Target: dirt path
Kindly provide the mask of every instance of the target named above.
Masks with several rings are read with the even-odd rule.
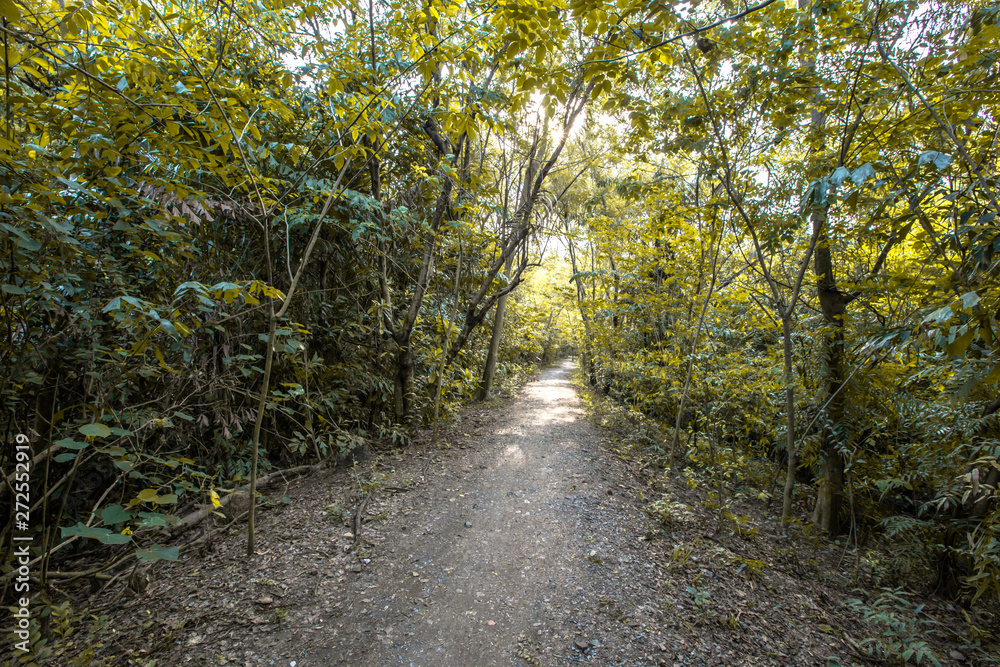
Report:
[[[457,667],[500,665],[557,665],[582,661],[603,665],[664,664],[658,651],[667,649],[658,636],[665,612],[656,608],[656,589],[667,575],[644,554],[644,533],[653,524],[634,495],[631,474],[606,448],[569,381],[575,362],[567,360],[545,371],[504,406],[465,410],[462,421],[443,434],[453,445],[448,449],[399,451],[376,468],[386,477],[367,508],[361,548],[357,549],[339,509],[353,509],[359,499],[350,471],[341,470],[290,483],[285,504],[262,513],[260,546],[252,565],[246,561],[243,526],[236,526],[201,553],[188,549],[180,563],[160,565],[145,596],[115,602],[116,644],[143,665],[144,655],[171,664],[280,665],[300,667],[334,665],[437,665]]]
[[[631,653],[613,633],[594,631],[577,616],[600,602],[613,613],[642,616],[642,606],[652,602],[642,581],[648,579],[648,569],[627,547],[639,539],[644,522],[637,506],[619,496],[603,474],[596,434],[568,380],[572,364],[564,361],[527,386],[514,405],[494,415],[495,421],[478,435],[460,476],[438,475],[397,519],[386,526],[388,537],[379,547],[385,552],[355,585],[358,599],[349,604],[344,636],[322,659],[370,665],[475,665],[560,664],[577,657]]]

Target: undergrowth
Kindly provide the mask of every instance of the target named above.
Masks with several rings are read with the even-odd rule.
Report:
[[[988,664],[1000,664],[993,656],[997,642],[981,625],[991,625],[993,617],[988,611],[948,613],[955,606],[937,603],[933,614],[902,587],[918,573],[926,578],[930,555],[920,549],[910,530],[896,530],[903,518],[885,522],[885,536],[905,538],[898,544],[878,543],[867,533],[866,543],[859,546],[856,534],[833,543],[810,522],[794,519],[785,531],[784,546],[772,544],[759,551],[770,558],[729,555],[730,565],[747,580],[760,585],[776,565],[806,576],[822,576],[821,554],[834,558],[838,570],[853,569],[853,577],[837,578],[844,583],[854,581],[856,595],[842,604],[846,619],[862,621],[858,646],[866,655],[885,664],[941,665],[942,656],[933,644],[961,640],[960,647]],[[572,378],[593,420],[611,434],[611,450],[641,469],[662,467],[663,473],[647,481],[653,492],[642,494],[649,512],[665,534],[679,535],[701,522],[696,506],[716,517],[716,531],[751,541],[758,537],[759,521],[736,510],[754,505],[766,512],[784,474],[773,462],[726,445],[725,432],[720,428],[696,435],[689,432],[680,433],[681,454],[678,466],[670,467],[669,446],[673,428],[592,389],[579,371]],[[709,547],[701,539],[675,542],[668,550],[670,566],[686,567]],[[686,590],[700,613],[710,609],[710,596],[705,588],[691,585]],[[911,520],[910,525],[926,525],[927,521]],[[873,593],[861,586],[867,581]],[[849,635],[860,631],[852,627]]]

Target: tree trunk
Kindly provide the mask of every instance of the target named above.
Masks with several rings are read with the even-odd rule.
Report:
[[[530,208],[533,204],[536,192],[533,188],[540,164],[539,154],[544,154],[546,147],[546,139],[548,135],[548,119],[546,118],[544,128],[540,140],[536,139],[527,158],[527,163],[525,167],[517,211],[526,211],[523,220],[525,224],[530,218]],[[483,373],[480,390],[480,400],[487,400],[492,395],[492,386],[495,374],[499,346],[502,336],[508,294],[503,294],[497,301],[493,327],[488,354]],[[504,276],[510,280],[513,264],[513,253],[507,259],[504,266]]]
[[[492,387],[496,368],[499,346],[502,336],[505,315],[506,305],[509,294],[503,294],[497,302],[491,339],[480,388],[480,400],[490,399],[492,392]]]
[[[391,316],[387,317],[385,323],[397,347],[396,364],[394,376],[394,419],[397,424],[409,425],[413,415],[412,390],[414,366],[411,348],[413,329],[418,318],[425,294],[434,272],[435,254],[435,236],[450,207],[450,198],[453,186],[452,180],[446,176],[442,192],[439,196],[431,222],[431,230],[426,239],[421,265],[409,307],[399,325],[394,323]],[[383,249],[380,255],[381,268],[379,278],[383,299],[386,304],[391,304],[390,291],[388,286],[386,257]]]
[[[442,320],[444,339],[441,351],[441,361],[438,368],[434,385],[434,404],[433,423],[432,446],[436,446],[438,441],[440,408],[444,375],[448,366],[448,361],[451,344],[451,328],[458,315],[458,296],[460,287],[463,249],[460,236],[459,241],[459,249],[454,287],[452,294],[452,302],[453,312],[447,322]]]
[[[397,424],[408,424],[412,417],[412,388],[414,369],[413,358],[410,350],[409,341],[404,344],[400,344],[397,352],[394,379],[394,417]]]
[[[821,309],[826,325],[832,329],[824,338],[822,351],[823,373],[820,396],[821,403],[829,399],[823,424],[820,448],[821,472],[813,521],[821,529],[833,535],[839,534],[841,526],[841,508],[843,499],[844,461],[840,452],[841,438],[838,434],[843,417],[844,395],[840,390],[844,380],[844,330],[847,299],[837,288],[833,271],[832,254],[826,231],[827,216],[825,210],[815,212],[813,219],[814,228],[820,229],[815,252],[815,271],[818,277],[817,291]]]
[[[497,301],[491,338],[480,387],[480,400],[488,400],[492,394],[492,387],[495,374],[499,348],[502,337],[506,307],[509,294],[503,294]],[[504,274],[509,280],[513,265],[513,255],[510,255],[505,263]]]
[[[791,316],[782,311],[782,323],[786,414],[786,435],[787,469],[786,478],[783,492],[782,515],[782,521],[786,526],[791,517],[791,507],[797,461],[795,432],[794,391],[792,363]]]
[[[571,261],[571,270],[575,277],[574,281],[577,292],[577,303],[584,330],[584,347],[582,351],[583,370],[587,374],[590,386],[595,386],[597,383],[591,342],[593,338],[591,333],[589,317],[585,308],[586,291],[579,273],[576,253],[574,244],[567,234],[567,245]],[[569,230],[567,222],[567,233]]]
[[[686,401],[692,380],[697,348],[707,312],[714,293],[718,272],[717,260],[721,249],[722,233],[718,233],[718,242],[713,255],[713,247],[716,235],[715,219],[713,216],[712,231],[709,246],[709,252],[711,264],[711,276],[707,294],[701,310],[695,333],[691,344],[685,381],[677,408],[674,431],[669,450],[669,459],[671,467],[676,465],[679,446],[679,435]],[[699,283],[698,292],[700,292],[702,277],[699,277]],[[713,449],[713,466],[715,465]],[[703,276],[704,271],[700,269]]]

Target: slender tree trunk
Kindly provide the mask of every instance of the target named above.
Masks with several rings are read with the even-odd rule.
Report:
[[[577,275],[579,272],[575,247],[571,239],[567,238],[567,245],[571,261],[571,270],[576,277],[574,281],[577,292],[577,302],[584,330],[583,369],[588,376],[590,386],[596,385],[596,377],[593,356],[590,320],[585,307],[586,291],[581,278]]]
[[[492,388],[498,359],[499,347],[502,337],[507,301],[510,294],[503,294],[497,301],[490,344],[481,382],[480,393],[480,400],[488,400],[492,394]],[[504,275],[509,278],[511,274],[513,255],[508,258],[504,271]]]
[[[499,298],[495,311],[491,339],[480,388],[480,400],[488,400],[492,394],[492,387],[495,375],[500,342],[502,337],[507,300],[509,295],[505,294]]]
[[[258,468],[260,434],[263,420],[266,413],[265,409],[270,386],[270,379],[272,368],[274,343],[275,345],[277,319],[272,300],[270,306],[269,329],[267,347],[265,354],[265,365],[262,384],[257,409],[257,418],[254,424],[252,447],[251,473],[249,494],[250,498],[250,509],[248,517],[248,532],[247,555],[252,556],[255,551],[255,541],[256,537],[255,524],[255,508]]]
[[[696,353],[706,315],[712,299],[717,279],[718,271],[717,261],[721,245],[722,233],[718,234],[718,244],[713,255],[712,247],[716,232],[716,225],[713,217],[712,237],[710,238],[709,249],[711,268],[710,284],[700,314],[689,355],[689,361],[685,381],[680,399],[678,403],[674,432],[669,451],[669,457],[671,466],[675,465],[676,461],[679,442],[679,434],[683,413],[693,374]]]
[[[827,215],[825,209],[814,213],[813,222],[818,238],[815,254],[815,271],[818,277],[817,292],[824,320],[831,331],[824,336],[822,353],[823,365],[821,399],[830,398],[825,419],[821,419],[822,429],[820,456],[822,469],[813,520],[819,528],[833,535],[839,533],[841,526],[840,514],[843,500],[844,460],[840,450],[841,445],[837,430],[843,419],[844,394],[841,390],[844,376],[844,330],[847,300],[837,287],[833,271],[832,255],[825,228],[827,224]]]
[[[443,378],[448,366],[448,362],[451,343],[451,327],[458,315],[458,296],[461,278],[462,254],[461,238],[459,249],[455,281],[452,297],[453,312],[447,321],[442,323],[444,339],[441,351],[441,360],[438,370],[434,390],[434,405],[432,446],[436,446],[438,439],[440,407],[442,395]]]
[[[396,366],[394,376],[394,417],[397,424],[408,424],[412,416],[412,386],[414,370],[413,358],[410,349],[410,340],[406,340],[405,343],[399,343],[396,358]]]
[[[792,364],[793,347],[791,337],[791,314],[782,313],[782,322],[786,416],[786,436],[787,470],[783,493],[782,514],[782,521],[786,526],[791,517],[791,509],[797,461],[795,426],[794,383]]]
[[[826,397],[833,396],[827,407],[827,416],[823,419],[820,450],[821,474],[813,520],[817,526],[833,535],[839,533],[843,486],[844,461],[838,450],[838,439],[834,432],[842,417],[843,398],[839,390],[843,377],[844,318],[847,300],[837,289],[833,271],[832,254],[827,233],[829,204],[812,210],[813,235],[817,239],[814,259],[820,308],[827,325],[834,329],[824,337],[822,355],[824,366],[818,403],[822,404]],[[819,110],[818,105],[810,113],[811,133],[823,133],[826,125],[826,114]],[[811,69],[815,67],[815,57],[803,41],[800,60],[801,65]],[[848,132],[843,140],[837,164],[842,166],[852,135]],[[807,172],[815,171],[817,156],[811,154]],[[799,9],[804,10],[811,4],[810,0],[798,0]],[[818,99],[818,92],[814,89],[813,99]]]
[[[309,261],[322,227],[323,222],[335,200],[340,196],[340,184],[350,165],[350,161],[346,161],[341,170],[314,226],[313,231],[307,243],[297,270],[293,277],[280,309],[275,313],[273,299],[269,305],[269,330],[267,348],[265,354],[265,366],[257,409],[251,446],[251,460],[250,499],[248,523],[247,557],[253,557],[255,550],[255,541],[256,485],[261,427],[266,414],[267,397],[270,391],[270,380],[276,334],[277,321],[285,316],[295,294],[300,279]],[[270,258],[269,243],[265,224],[265,233],[264,240],[267,257]],[[269,259],[269,283],[273,284]],[[263,208],[263,201],[257,194]]]
[[[397,347],[394,376],[394,417],[397,424],[409,425],[413,415],[412,392],[414,365],[412,354],[412,333],[420,312],[424,297],[433,275],[435,259],[435,236],[450,207],[450,199],[453,183],[450,177],[446,177],[444,187],[438,199],[431,222],[431,229],[426,238],[421,266],[409,307],[400,323],[394,323],[390,314],[385,323]],[[387,275],[387,264],[384,254],[381,259],[380,286],[385,304],[391,303]]]
[[[722,153],[725,173],[722,183],[730,200],[736,208],[752,240],[759,267],[772,293],[778,313],[782,321],[785,364],[786,418],[789,465],[783,502],[783,518],[787,521],[790,517],[792,491],[794,486],[795,459],[794,408],[794,386],[791,373],[792,348],[791,343],[791,326],[805,273],[816,249],[821,228],[814,226],[807,251],[800,264],[796,279],[787,302],[769,270],[751,218],[743,206],[741,198],[732,185],[732,170],[722,130],[718,119],[712,108],[700,74],[692,61],[688,59],[713,126],[713,130]],[[807,7],[810,0],[799,0],[800,9]],[[820,127],[819,117],[813,116],[813,127]]]
[[[495,375],[498,353],[502,335],[507,301],[509,294],[504,294],[497,301],[492,334],[488,354],[483,373],[480,390],[480,399],[485,400],[491,397],[492,391],[492,386]],[[546,118],[543,132],[540,139],[536,139],[528,156],[527,164],[524,171],[518,210],[522,211],[534,202],[536,176],[540,165],[539,155],[544,154],[546,148],[548,133],[548,119]],[[510,279],[513,263],[513,254],[508,257],[504,267],[504,276]],[[522,223],[527,223],[530,218],[530,208],[524,218]]]

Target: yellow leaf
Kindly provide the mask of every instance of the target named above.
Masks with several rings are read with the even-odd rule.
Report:
[[[984,379],[983,382],[984,385],[990,385],[996,383],[1000,378],[1000,363],[997,363]]]
[[[212,504],[214,508],[220,508],[221,506],[219,496],[213,488],[210,492],[210,497]]]
[[[21,13],[16,3],[11,0],[0,0],[0,14],[9,21],[15,21],[21,18]]]
[[[266,285],[262,285],[262,291],[264,295],[271,298],[275,298],[283,300],[285,299],[284,293],[280,290],[276,288]]]

